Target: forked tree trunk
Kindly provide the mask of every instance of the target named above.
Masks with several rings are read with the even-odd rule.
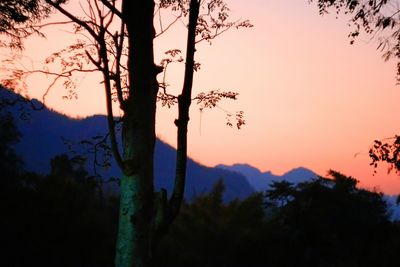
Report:
[[[165,190],[155,194],[153,185],[154,177],[154,161],[156,100],[159,86],[156,77],[161,69],[154,64],[153,43],[155,33],[153,22],[154,9],[155,5],[154,0],[122,0],[122,7],[120,12],[115,6],[115,1],[101,0],[93,0],[93,5],[89,0],[90,12],[98,11],[98,15],[89,16],[89,22],[82,20],[62,7],[65,1],[43,0],[49,5],[59,11],[69,19],[87,31],[93,37],[98,56],[97,60],[85,49],[87,59],[103,73],[106,97],[106,102],[112,150],[116,160],[123,172],[120,189],[120,211],[115,263],[117,267],[148,267],[152,265],[152,254],[158,241],[167,231],[170,225],[179,212],[184,193],[187,155],[187,131],[193,79],[196,28],[201,0],[190,0],[188,33],[184,84],[181,93],[178,98],[179,115],[175,123],[178,129],[176,172],[174,190],[169,201]],[[112,108],[112,87],[113,81],[117,94],[117,98],[123,111],[122,138],[123,156],[120,155],[115,135],[115,127]],[[126,68],[116,64],[120,64],[121,55],[125,53],[123,43],[126,31],[128,40],[127,57],[127,66],[129,90],[128,99],[124,99],[120,78],[120,68]],[[122,20],[123,24],[119,33],[112,34],[109,30],[113,16],[117,16]],[[105,15],[99,1],[113,13],[110,19],[109,12]],[[114,53],[115,61],[110,63],[108,55]],[[117,46],[110,52],[109,42]],[[174,1],[166,1],[167,5],[177,3]],[[111,71],[116,66],[117,72]]]
[[[189,111],[193,78],[196,28],[200,2],[196,0],[191,0],[190,7],[187,48],[184,83],[181,95],[178,97],[179,107],[179,116],[175,123],[178,129],[177,166],[174,189],[170,200],[168,203],[166,191],[162,190],[158,193],[154,193],[154,185],[153,163],[155,139],[155,118],[158,83],[156,78],[159,68],[154,65],[153,42],[155,33],[153,25],[154,0],[143,0],[139,1],[123,0],[122,10],[128,33],[129,46],[128,65],[130,90],[129,97],[124,106],[123,127],[123,177],[121,181],[121,192],[120,213],[116,257],[116,267],[148,267],[152,265],[152,254],[158,241],[167,231],[170,225],[177,215],[183,198],[186,171],[187,151],[187,127],[189,119]]]

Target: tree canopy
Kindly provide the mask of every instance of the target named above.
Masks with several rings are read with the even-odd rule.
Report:
[[[45,4],[40,0],[2,0],[0,3],[0,34],[3,34],[10,38],[9,41],[0,41],[0,46],[22,49],[23,47],[23,39],[34,33],[41,34],[32,26],[49,15],[50,11],[49,6]]]
[[[279,242],[289,242],[295,249],[289,260],[282,257],[280,266],[394,266],[392,260],[381,255],[392,255],[393,251],[389,244],[391,228],[386,204],[381,193],[368,191],[357,187],[358,180],[335,171],[330,171],[328,178],[320,178],[294,185],[289,184],[284,181],[273,183],[271,189],[266,192],[266,207],[271,214],[271,220],[276,222],[280,227],[281,234],[285,237]],[[286,261],[288,265],[282,264]]]

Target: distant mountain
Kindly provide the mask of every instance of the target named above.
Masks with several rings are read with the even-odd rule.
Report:
[[[235,164],[230,166],[221,164],[216,166],[217,168],[234,171],[244,175],[247,179],[247,180],[255,190],[260,192],[266,190],[270,188],[270,184],[274,181],[280,181],[285,180],[295,184],[309,180],[318,176],[312,171],[308,169],[301,167],[293,169],[286,173],[280,176],[272,174],[270,171],[266,172],[262,172],[258,169],[247,164]]]
[[[82,119],[74,119],[46,108],[39,111],[33,111],[29,102],[25,102],[22,97],[4,89],[0,89],[0,102],[1,112],[7,111],[12,114],[22,135],[22,139],[16,146],[17,153],[23,157],[26,170],[46,174],[50,169],[50,159],[55,156],[64,153],[71,155],[73,150],[79,150],[78,154],[86,151],[84,148],[88,141],[93,141],[93,136],[99,138],[107,133],[106,116],[98,115]],[[190,199],[194,196],[211,191],[212,187],[219,179],[223,179],[226,189],[224,200],[229,201],[237,198],[242,199],[252,194],[254,190],[243,175],[232,171],[219,168],[212,168],[204,166],[188,158],[185,198]],[[173,186],[173,178],[175,174],[175,149],[161,140],[157,140],[155,151],[155,188],[165,188],[170,193]],[[121,177],[121,172],[111,158],[109,170],[99,170],[104,178],[115,177]],[[94,172],[93,165],[93,154],[87,164],[88,171]],[[16,103],[12,106],[4,105],[5,100]],[[37,107],[41,106],[40,102],[34,100],[33,105]]]

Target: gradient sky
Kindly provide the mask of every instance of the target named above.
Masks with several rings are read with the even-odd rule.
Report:
[[[349,45],[347,19],[343,16],[336,20],[334,15],[319,16],[316,6],[307,4],[307,0],[282,1],[260,0],[229,0],[233,18],[249,18],[256,27],[245,30],[232,30],[213,42],[211,46],[205,43],[199,46],[196,58],[202,65],[201,71],[196,73],[194,86],[195,92],[221,89],[239,92],[239,100],[232,102],[227,101],[219,103],[221,108],[200,112],[196,106],[192,105],[189,135],[189,156],[199,162],[208,166],[219,164],[247,163],[265,171],[281,174],[295,167],[303,166],[323,175],[331,168],[361,180],[361,184],[370,189],[376,188],[390,194],[400,193],[400,177],[395,174],[387,175],[385,166],[373,177],[373,168],[369,166],[368,150],[374,139],[389,137],[400,133],[400,111],[398,103],[400,96],[400,87],[396,86],[395,73],[395,62],[384,62],[376,49],[377,42],[364,35],[357,40],[355,45]],[[79,99],[72,101],[62,100],[63,90],[61,86],[51,91],[47,99],[47,104],[54,109],[73,116],[86,116],[105,111],[103,89],[97,76],[84,75],[80,77]],[[26,43],[26,51],[35,66],[39,66],[40,60],[50,52],[63,47],[72,37],[62,29],[56,29],[48,32],[47,40],[33,39]],[[176,116],[176,109],[158,108],[157,131],[159,137],[174,146],[176,129],[173,122]],[[155,42],[157,62],[161,60],[163,51],[173,48],[184,48],[185,37],[183,26],[179,27]],[[226,126],[224,109],[233,112],[242,109],[245,113],[246,124],[240,131]],[[175,66],[169,70],[168,80],[174,88],[181,89],[182,66]],[[29,91],[31,96],[40,98],[44,90],[37,85],[43,84],[43,77],[31,79],[33,89]]]

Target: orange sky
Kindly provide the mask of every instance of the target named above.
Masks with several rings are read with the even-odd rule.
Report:
[[[400,176],[386,174],[386,166],[373,177],[373,170],[369,165],[368,149],[374,139],[388,137],[400,133],[398,100],[400,96],[400,88],[395,85],[395,62],[384,62],[376,48],[377,42],[364,35],[357,39],[356,45],[349,45],[346,17],[336,20],[334,15],[320,17],[314,5],[308,5],[306,0],[283,1],[249,0],[229,0],[233,18],[250,18],[255,27],[249,30],[231,31],[214,41],[213,45],[202,44],[198,47],[197,60],[202,63],[202,70],[195,74],[195,92],[219,89],[236,91],[240,93],[238,102],[221,102],[221,108],[231,111],[244,110],[247,124],[239,131],[225,126],[225,113],[220,109],[200,111],[193,105],[189,135],[189,156],[208,166],[219,164],[248,163],[264,171],[270,170],[274,173],[281,174],[295,167],[303,166],[323,175],[331,168],[353,176],[362,181],[362,185],[371,189],[375,187],[391,194],[400,193]],[[49,106],[73,116],[84,116],[96,113],[105,113],[103,89],[97,77],[80,76],[79,100],[73,101],[61,100],[64,91],[61,87],[52,91],[47,100]],[[26,52],[36,66],[40,66],[39,61],[50,52],[63,47],[72,36],[59,29],[49,32],[47,40],[32,39],[27,42]],[[160,108],[157,123],[158,136],[170,144],[175,145],[175,128],[173,121],[177,110]],[[163,51],[173,48],[184,48],[184,27],[180,27],[155,42],[157,62],[161,59]],[[182,68],[177,66],[169,70],[169,82],[177,88],[181,87]],[[37,85],[43,82],[43,77],[31,80],[36,89],[30,90],[30,95],[38,97],[44,92]]]

